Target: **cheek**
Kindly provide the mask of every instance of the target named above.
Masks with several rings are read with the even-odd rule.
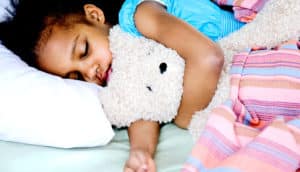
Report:
[[[109,44],[108,40],[102,37],[97,39],[96,40],[95,38],[93,42],[95,43],[93,47],[93,53],[98,62],[106,66],[106,65],[110,65],[112,60],[112,54],[109,48]]]
[[[110,65],[112,62],[112,54],[109,49],[106,53],[105,58],[102,60],[105,61],[107,65]]]
[[[97,58],[98,63],[99,63],[103,66],[107,66],[111,64],[112,60],[112,55],[109,49],[105,48],[106,49],[102,48],[103,49],[98,48],[95,54],[95,58]]]
[[[112,60],[112,54],[110,50],[108,45],[104,46],[103,47],[103,48],[101,52],[102,54],[101,59],[102,61],[108,63],[106,64],[110,64]]]

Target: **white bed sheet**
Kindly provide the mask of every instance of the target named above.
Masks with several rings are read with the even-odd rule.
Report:
[[[0,172],[122,172],[124,163],[127,158],[129,146],[127,133],[125,129],[116,131],[116,135],[112,142],[106,146],[102,147],[69,149],[60,149],[49,147],[38,146],[16,143],[0,141]],[[156,160],[158,172],[179,172],[192,147],[192,138],[188,131],[177,128],[174,124],[169,124],[162,127],[160,138],[155,159]]]

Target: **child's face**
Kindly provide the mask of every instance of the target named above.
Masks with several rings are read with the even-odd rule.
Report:
[[[44,71],[64,77],[75,79],[80,79],[100,85],[105,85],[111,70],[112,55],[109,49],[109,43],[108,39],[109,27],[103,23],[95,21],[91,25],[80,23],[74,24],[71,28],[66,28],[59,26],[53,26],[52,31],[43,45],[39,49],[37,52],[38,59],[37,60],[38,66]]]

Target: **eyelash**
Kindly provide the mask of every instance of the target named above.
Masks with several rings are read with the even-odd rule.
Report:
[[[87,40],[85,43],[85,48],[84,52],[81,57],[81,58],[85,58],[88,54],[89,52],[89,44]]]

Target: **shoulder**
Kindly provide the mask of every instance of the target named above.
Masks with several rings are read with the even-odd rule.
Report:
[[[145,1],[141,1],[141,2],[137,7],[136,12],[140,11],[144,11],[145,9],[145,12],[150,13],[152,12],[153,13],[160,11],[164,11],[164,12],[166,11],[166,7],[165,3],[162,2],[158,0],[143,0]]]
[[[155,1],[143,1],[137,8],[134,16],[135,24],[137,28],[139,31],[140,32],[147,37],[153,38],[152,37],[162,25],[161,21],[162,17],[163,16],[168,15],[168,14],[164,5]]]
[[[119,12],[119,23],[122,29],[123,30],[130,33],[134,35],[141,35],[141,33],[137,30],[136,25],[136,21],[135,17],[139,15],[138,19],[143,19],[144,17],[148,20],[152,20],[147,15],[153,10],[149,9],[151,8],[153,4],[158,5],[162,7],[165,6],[170,3],[169,0],[125,0]],[[138,8],[143,10],[139,10],[138,15],[137,12]]]

